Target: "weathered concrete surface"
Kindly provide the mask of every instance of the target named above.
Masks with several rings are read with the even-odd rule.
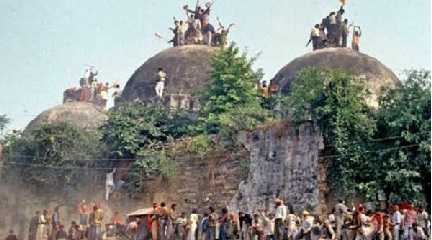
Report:
[[[319,131],[310,123],[304,123],[298,128],[288,122],[284,122],[259,129],[252,133],[248,146],[250,150],[250,166],[247,180],[241,182],[238,192],[232,200],[230,204],[231,208],[251,212],[263,208],[272,209],[275,197],[280,197],[288,204],[292,206],[295,211],[299,211],[308,208],[320,211],[317,207],[322,196],[319,186],[319,161],[318,163],[320,138]]]
[[[53,107],[43,112],[30,122],[24,131],[29,131],[32,129],[34,129],[43,124],[61,123],[63,122],[67,123],[84,130],[94,131],[104,123],[108,118],[106,114],[101,110],[91,103],[81,102],[67,102],[67,103]]]
[[[360,79],[365,81],[366,87],[371,93],[370,99],[368,99],[368,103],[373,106],[377,106],[377,96],[380,95],[382,87],[393,87],[399,85],[400,82],[396,75],[387,67],[375,58],[369,56],[363,53],[355,51],[349,48],[327,48],[311,52],[295,59],[281,69],[271,81],[279,85],[283,93],[288,93],[290,89],[291,84],[295,78],[296,74],[302,69],[308,67],[318,67],[326,69],[342,69],[350,72],[357,76]]]
[[[148,102],[155,98],[156,94],[154,89],[157,81],[157,71],[161,66],[167,74],[167,79],[165,83],[165,90],[164,95],[177,94],[191,94],[207,85],[210,80],[211,66],[211,57],[217,48],[200,45],[187,45],[184,46],[166,49],[148,60],[140,67],[136,70],[127,83],[120,98],[115,102],[120,103],[126,101],[131,101],[140,100],[144,102]]]

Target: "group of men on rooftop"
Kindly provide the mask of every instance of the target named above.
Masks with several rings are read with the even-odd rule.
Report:
[[[352,49],[359,52],[359,48],[361,33],[361,29],[359,26],[349,25],[348,19],[342,19],[345,12],[343,4],[337,12],[330,12],[328,16],[322,19],[321,23],[317,24],[312,28],[307,46],[312,42],[312,46],[314,51],[320,49],[328,47],[341,47],[346,48],[348,43],[348,37],[350,32],[350,28],[353,28]]]
[[[228,41],[227,37],[231,27],[235,24],[231,24],[227,27],[224,26],[218,18],[217,19],[219,27],[217,30],[209,21],[210,19],[210,11],[213,4],[213,1],[205,3],[205,7],[201,7],[198,1],[195,9],[191,10],[188,5],[183,6],[183,10],[186,12],[187,20],[177,20],[174,16],[174,27],[169,29],[173,32],[174,36],[169,42],[173,44],[174,47],[185,45],[194,44],[202,44],[210,46],[225,46]]]
[[[80,79],[80,88],[75,87],[64,90],[64,98],[63,103],[72,101],[75,102],[89,102],[94,104],[102,108],[105,108],[109,99],[109,90],[113,90],[112,96],[114,97],[118,96],[120,87],[119,85],[115,83],[111,85],[107,82],[103,83],[104,82],[98,80],[98,71],[93,68],[95,67],[87,67],[83,75]]]

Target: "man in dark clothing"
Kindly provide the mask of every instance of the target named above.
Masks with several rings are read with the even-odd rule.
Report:
[[[174,36],[173,39],[168,42],[170,43],[172,42],[174,47],[177,47],[179,44],[179,32],[180,22],[177,20],[175,20],[174,23],[175,23],[175,27],[173,28],[168,28],[173,32]]]
[[[349,28],[348,24],[348,20],[346,18],[342,24],[341,29],[342,43],[341,47],[346,48],[347,46],[347,40],[349,32],[348,28]]]
[[[18,240],[18,239],[13,230],[11,230],[10,229],[9,234],[5,239],[6,240]]]
[[[56,235],[55,240],[66,240],[68,236],[65,230],[63,225],[60,224],[58,227],[58,231]]]
[[[337,25],[336,20],[336,16],[335,12],[331,12],[329,16],[328,17],[328,27],[327,31],[328,37],[328,41],[330,45],[330,46],[334,46],[336,43]]]
[[[36,211],[34,216],[31,218],[29,226],[29,233],[28,240],[36,240],[36,235],[37,227],[39,223],[39,219],[40,213],[39,211]]]
[[[336,46],[338,46],[339,47],[341,43],[342,31],[342,25],[343,23],[342,18],[345,11],[344,10],[342,5],[341,7],[338,11],[336,15],[336,25],[335,36]]]
[[[204,44],[211,46],[214,34],[215,34],[215,30],[213,26],[209,23],[209,19],[208,18],[204,18],[202,26],[202,32],[203,36]]]

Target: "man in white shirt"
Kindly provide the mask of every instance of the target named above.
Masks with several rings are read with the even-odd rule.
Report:
[[[306,46],[307,46],[312,42],[314,51],[318,49],[319,44],[320,34],[319,24],[316,24],[312,29],[310,34],[310,38]]]
[[[303,221],[301,227],[300,233],[298,233],[303,235],[300,237],[306,240],[310,240],[311,238],[311,231],[314,224],[314,216],[309,213],[308,211],[304,210],[303,213]]]
[[[167,75],[163,70],[164,69],[160,68],[159,67],[157,75],[158,77],[158,82],[156,84],[155,89],[157,96],[161,99],[162,99],[165,85],[165,82]]]
[[[179,41],[178,45],[180,46],[185,45],[186,33],[189,27],[189,26],[188,22],[180,21],[180,24],[178,30],[179,37]]]
[[[287,214],[287,208],[283,203],[281,199],[276,199],[275,202],[276,207],[275,216],[275,238],[276,240],[280,240],[283,239],[284,222],[286,218]]]
[[[400,227],[402,220],[402,215],[399,210],[399,206],[397,205],[395,205],[394,208],[394,212],[392,216],[393,231],[393,239],[395,240],[399,240],[400,235],[399,230],[400,232]]]
[[[335,206],[335,211],[334,216],[335,214],[336,230],[336,237],[337,239],[341,239],[342,229],[342,225],[344,224],[344,220],[345,216],[347,213],[347,208],[343,200],[340,199],[336,205]]]
[[[417,221],[417,225],[422,228],[425,233],[425,234],[429,235],[428,226],[429,217],[427,212],[422,208],[424,207],[419,207],[418,209],[416,223]]]

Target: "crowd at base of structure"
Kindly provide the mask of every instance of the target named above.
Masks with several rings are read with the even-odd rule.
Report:
[[[190,10],[187,4],[183,8],[187,16],[187,20],[178,20],[174,17],[174,28],[170,28],[174,35],[173,39],[168,42],[172,43],[174,47],[185,45],[194,44],[202,44],[212,46],[225,46],[228,41],[228,36],[230,29],[234,24],[231,24],[226,28],[220,21],[218,17],[217,19],[219,27],[216,31],[214,26],[209,22],[210,10],[213,2],[208,2],[204,8],[197,4],[195,10]]]
[[[312,41],[313,50],[316,50],[328,47],[347,47],[349,34],[350,34],[350,29],[353,28],[352,45],[352,49],[356,51],[360,51],[359,47],[361,34],[361,29],[359,26],[349,25],[348,23],[348,19],[343,19],[343,15],[345,12],[342,5],[337,12],[332,12],[325,18],[323,18],[320,24],[317,24],[312,28],[309,41],[306,46],[308,46]]]
[[[179,214],[174,203],[169,207],[163,202],[154,204],[151,208],[141,209],[131,214],[125,215],[115,212],[109,222],[105,219],[103,210],[96,204],[88,204],[84,199],[78,206],[79,221],[72,221],[67,232],[60,219],[59,207],[55,208],[51,215],[47,209],[41,213],[37,212],[32,218],[30,223],[28,240],[77,240],[86,239],[91,240],[114,239],[143,240],[172,240],[176,239],[187,240],[225,240],[229,239],[252,240],[317,240],[321,239],[342,240],[422,240],[429,239],[430,233],[430,216],[421,206],[416,208],[409,204],[394,205],[387,210],[369,212],[360,204],[355,208],[349,209],[341,199],[329,215],[315,215],[305,210],[297,215],[279,199],[275,199],[274,209],[260,209],[253,213],[231,212],[226,207],[217,212],[213,207],[209,207],[207,211],[200,213],[195,209],[188,213],[183,212]],[[11,233],[5,240],[17,240],[11,229]],[[107,223],[104,230],[103,223]]]

